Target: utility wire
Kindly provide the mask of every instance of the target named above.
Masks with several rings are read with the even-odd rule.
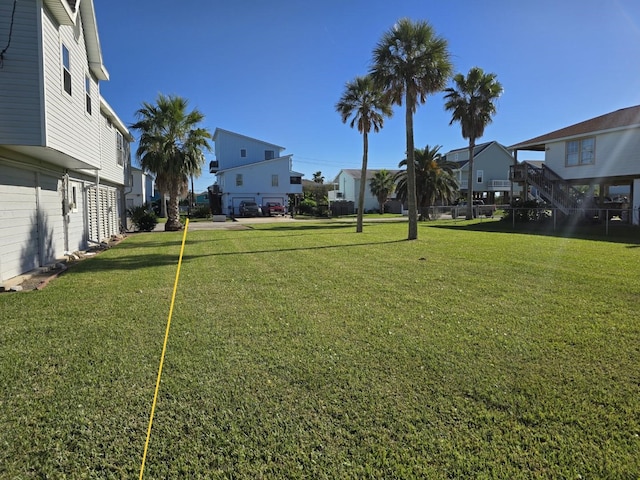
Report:
[[[17,0],[14,0],[11,18],[8,41],[6,46],[0,53],[0,69],[3,68],[4,60],[4,55],[8,49],[11,43],[12,36],[12,32],[13,28],[15,15]]]

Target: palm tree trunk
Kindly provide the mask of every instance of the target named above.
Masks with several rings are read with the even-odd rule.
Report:
[[[357,218],[357,225],[356,232],[359,233],[363,232],[363,224],[364,202],[364,198],[366,190],[366,177],[368,158],[368,134],[365,130],[363,133],[363,158],[362,163],[360,183],[359,190],[358,207]]]
[[[413,113],[412,109],[415,104],[415,100],[414,95],[410,93],[410,89],[407,89],[406,98],[406,134],[407,156],[407,192],[408,214],[408,240],[413,240],[418,238],[416,185],[415,158],[413,130]]]
[[[179,198],[177,190],[175,187],[171,187],[169,193],[168,217],[165,226],[165,231],[177,231],[182,229],[182,225],[180,221],[179,214]]]
[[[469,220],[473,218],[473,168],[474,158],[475,138],[469,138],[469,159],[468,182],[468,191],[467,208],[466,219]]]

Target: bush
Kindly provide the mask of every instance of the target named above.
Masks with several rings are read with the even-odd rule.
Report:
[[[191,217],[196,218],[207,218],[211,215],[211,211],[209,206],[204,205],[200,205],[192,209],[191,213]]]
[[[515,216],[515,222],[545,222],[550,216],[549,212],[544,207],[544,205],[534,200],[523,201],[519,200],[515,200],[511,205],[511,208],[505,211],[503,218],[504,221],[513,221],[512,216]]]
[[[134,207],[127,209],[127,214],[138,231],[152,231],[158,223],[158,220],[156,215],[150,208],[148,204],[144,204],[143,206]]]
[[[304,198],[300,203],[298,207],[299,212],[302,214],[310,214],[308,215],[314,214],[315,210],[317,207],[317,203],[316,201],[309,198]]]

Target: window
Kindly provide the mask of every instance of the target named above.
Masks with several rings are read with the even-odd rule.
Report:
[[[278,175],[277,174],[273,174],[272,177],[272,187],[278,187],[279,183]]]
[[[236,186],[243,186],[243,175],[241,174],[236,174]]]
[[[592,137],[579,140],[569,141],[566,144],[566,158],[565,162],[566,166],[575,166],[595,163],[595,138]]]
[[[124,140],[123,135],[118,130],[116,133],[117,160],[117,164],[120,166],[124,166]]]
[[[483,170],[477,170],[476,173],[476,179],[477,183],[483,183]]]
[[[86,106],[86,110],[89,115],[91,115],[92,111],[91,96],[91,83],[89,75],[85,76],[85,84]]]
[[[77,212],[78,210],[78,189],[77,185],[72,185],[71,188],[71,196],[70,203],[69,207],[72,212]]]
[[[64,91],[70,95],[72,94],[70,64],[70,53],[68,48],[63,44],[62,47],[62,54],[63,76],[63,85]]]
[[[241,149],[240,152],[240,156],[243,158],[247,157],[247,150],[245,149]]]
[[[272,150],[265,150],[265,160],[270,160],[275,158],[275,152]]]
[[[290,184],[297,184],[295,185],[301,184],[301,180],[302,180],[300,176],[291,176],[290,179]]]

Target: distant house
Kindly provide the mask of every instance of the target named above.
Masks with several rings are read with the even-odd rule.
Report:
[[[545,164],[538,169],[526,164],[515,164],[511,171],[511,178],[527,187],[536,187],[542,196],[555,207],[564,212],[569,212],[578,205],[572,187],[579,185],[586,186],[593,191],[598,187],[600,198],[607,198],[613,190],[628,192],[629,205],[633,210],[632,222],[636,225],[640,224],[638,213],[640,209],[640,105],[622,109],[581,122],[510,146],[517,163],[518,153],[522,151],[543,151],[545,155]]]
[[[330,202],[342,201],[347,202],[353,202],[355,211],[357,211],[359,196],[361,177],[361,169],[342,169],[331,183],[334,185],[335,189],[328,192],[328,197]],[[365,188],[364,211],[376,211],[380,208],[377,198],[371,192],[369,185],[370,180],[381,170],[371,169],[366,171]],[[400,202],[395,201],[395,193],[390,196],[388,208],[395,213],[401,213],[402,209]],[[393,177],[399,170],[386,169]]]
[[[302,174],[292,169],[292,155],[283,155],[284,147],[218,128],[214,131],[216,161],[210,162],[210,173],[215,173],[217,180],[216,185],[211,186],[209,190],[221,196],[221,200],[223,212],[230,215],[239,215],[239,206],[241,201],[254,201],[259,204],[270,202],[278,202],[287,208],[290,195],[302,193]]]
[[[511,182],[509,178],[509,170],[513,162],[513,157],[507,149],[496,141],[493,141],[474,146],[473,183],[474,198],[484,199],[486,203],[495,204],[497,198],[507,202],[511,191]],[[457,164],[458,166],[454,173],[460,187],[461,196],[466,196],[468,191],[469,153],[468,148],[461,148],[445,153],[446,160]]]
[[[135,167],[131,167],[130,189],[125,190],[126,202],[126,208],[138,207],[152,202],[155,197],[155,193],[154,186],[155,184],[153,176],[149,173]]]
[[[5,48],[0,60],[0,219],[0,283],[35,268],[49,264],[69,252],[85,249],[92,243],[102,241],[120,232],[125,220],[124,189],[129,179],[131,134],[100,93],[100,82],[108,80],[108,73],[103,64],[93,1],[43,0],[39,1],[0,2],[0,37]]]

